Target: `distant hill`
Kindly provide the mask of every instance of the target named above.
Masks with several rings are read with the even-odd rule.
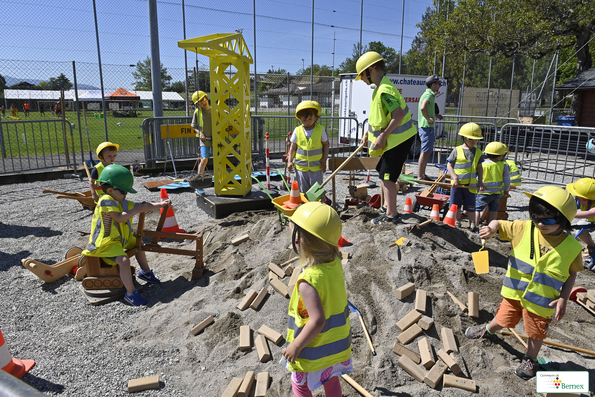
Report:
[[[34,85],[38,85],[41,81],[45,81],[43,80],[38,79],[22,78],[17,78],[9,76],[2,76],[5,78],[7,87],[10,87],[21,82],[26,82]],[[95,90],[99,89],[98,87],[90,85],[84,84],[78,84],[79,91],[80,90]]]

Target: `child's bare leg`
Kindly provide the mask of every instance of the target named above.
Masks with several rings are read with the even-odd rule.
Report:
[[[590,234],[588,233],[583,232],[579,237],[588,247],[590,252],[591,251],[592,251],[595,246],[595,244]]]
[[[497,219],[498,213],[498,211],[490,211],[489,216],[489,220],[490,222]]]
[[[495,318],[488,324],[487,329],[489,332],[494,333],[504,328],[497,323]]]
[[[528,345],[527,356],[533,359],[537,359],[537,356],[543,343],[543,340],[536,340],[538,339],[529,338],[528,341]]]
[[[203,174],[208,162],[208,158],[202,158],[199,167],[198,174]]]
[[[139,251],[139,252],[135,254],[135,257],[140,266],[143,271],[149,271],[150,269],[146,256],[145,252],[143,251]]]
[[[116,261],[120,267],[120,277],[128,293],[132,294],[136,289],[133,282],[131,271],[130,259],[126,256],[120,256],[116,258]]]

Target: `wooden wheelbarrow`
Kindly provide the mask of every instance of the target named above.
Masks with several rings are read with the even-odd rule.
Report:
[[[70,193],[64,192],[54,191],[48,190],[44,190],[43,193],[57,194],[56,199],[71,199],[79,201],[83,208],[91,210],[95,210],[94,209],[96,205],[92,197],[92,193],[90,190],[83,192]]]

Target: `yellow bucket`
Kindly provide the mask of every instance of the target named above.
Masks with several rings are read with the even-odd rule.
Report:
[[[272,200],[272,202],[278,210],[282,212],[284,215],[289,217],[293,215],[293,214],[297,208],[292,209],[284,207],[284,203],[290,199],[290,194],[288,194],[276,198]],[[308,201],[304,193],[300,193],[302,203],[304,203],[308,202]]]
[[[489,273],[489,256],[488,251],[481,251],[472,253],[472,258],[475,268],[477,274],[482,274]]]

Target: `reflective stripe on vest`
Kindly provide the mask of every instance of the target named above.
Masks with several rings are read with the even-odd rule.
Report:
[[[518,246],[512,249],[507,271],[501,291],[503,297],[520,301],[522,306],[529,311],[545,318],[550,318],[555,309],[548,305],[559,297],[559,292],[569,276],[569,269],[574,259],[580,253],[582,246],[571,236],[567,236],[562,243],[542,256],[539,247],[539,230],[533,226],[532,221],[525,221],[525,227],[521,241]],[[533,259],[530,258],[531,246],[532,241],[536,245]],[[530,239],[533,231],[533,240]]]
[[[311,372],[326,368],[338,362],[347,361],[351,355],[351,331],[343,271],[340,258],[336,258],[333,262],[306,267],[299,276],[298,281],[293,289],[288,311],[287,343],[293,342],[309,321],[309,318],[303,318],[300,314],[300,308],[303,308],[299,290],[300,281],[306,282],[316,289],[322,303],[326,319],[323,330],[301,352],[295,363],[288,363],[291,372]]]
[[[195,113],[197,116],[197,120],[199,129],[203,127],[203,121],[202,110],[199,106],[195,111]],[[196,137],[199,137],[200,139],[200,135],[199,133],[195,133]]]
[[[115,207],[119,209],[119,212],[123,212],[126,207],[128,212],[134,207],[134,203],[125,199],[121,203],[115,200],[110,195],[104,195],[98,201],[93,216],[91,234],[85,250],[94,251],[101,245],[103,240],[114,240],[119,241],[124,248],[128,243],[130,239],[132,228],[131,221],[130,219],[125,222],[117,223],[110,216],[111,227],[109,236],[105,236],[105,227],[102,215],[108,212],[101,212],[100,207]]]
[[[521,173],[518,167],[514,161],[512,160],[504,160],[505,163],[509,165],[510,171],[509,175],[510,177],[510,185],[513,186],[521,186]]]
[[[411,113],[402,96],[398,90],[388,78],[384,76],[379,85],[373,92],[372,99],[370,106],[368,140],[370,142],[369,153],[371,157],[381,156],[384,152],[393,148],[406,141],[417,134],[417,130],[412,121]],[[381,149],[376,149],[374,144],[378,136],[385,130],[392,118],[391,112],[385,113],[381,97],[383,92],[395,98],[400,103],[400,108],[405,114],[399,125],[388,137],[386,141],[386,145]]]
[[[498,162],[488,162],[482,163],[483,173],[483,183],[487,189],[487,190],[480,192],[483,194],[501,194],[504,185],[503,176],[504,166],[504,162],[500,161]]]
[[[311,137],[307,139],[303,126],[299,126],[296,130],[297,136],[297,147],[296,156],[294,160],[294,166],[299,170],[304,172],[311,171],[313,172],[321,170],[321,161],[323,153],[322,136],[323,127],[321,125],[315,124]]]
[[[467,185],[471,187],[477,187],[477,165],[481,157],[482,152],[478,149],[475,150],[475,153],[473,163],[467,160],[464,154],[463,146],[456,146],[457,153],[457,157],[453,166],[454,172],[458,176],[460,184]],[[475,193],[474,189],[471,193]]]

